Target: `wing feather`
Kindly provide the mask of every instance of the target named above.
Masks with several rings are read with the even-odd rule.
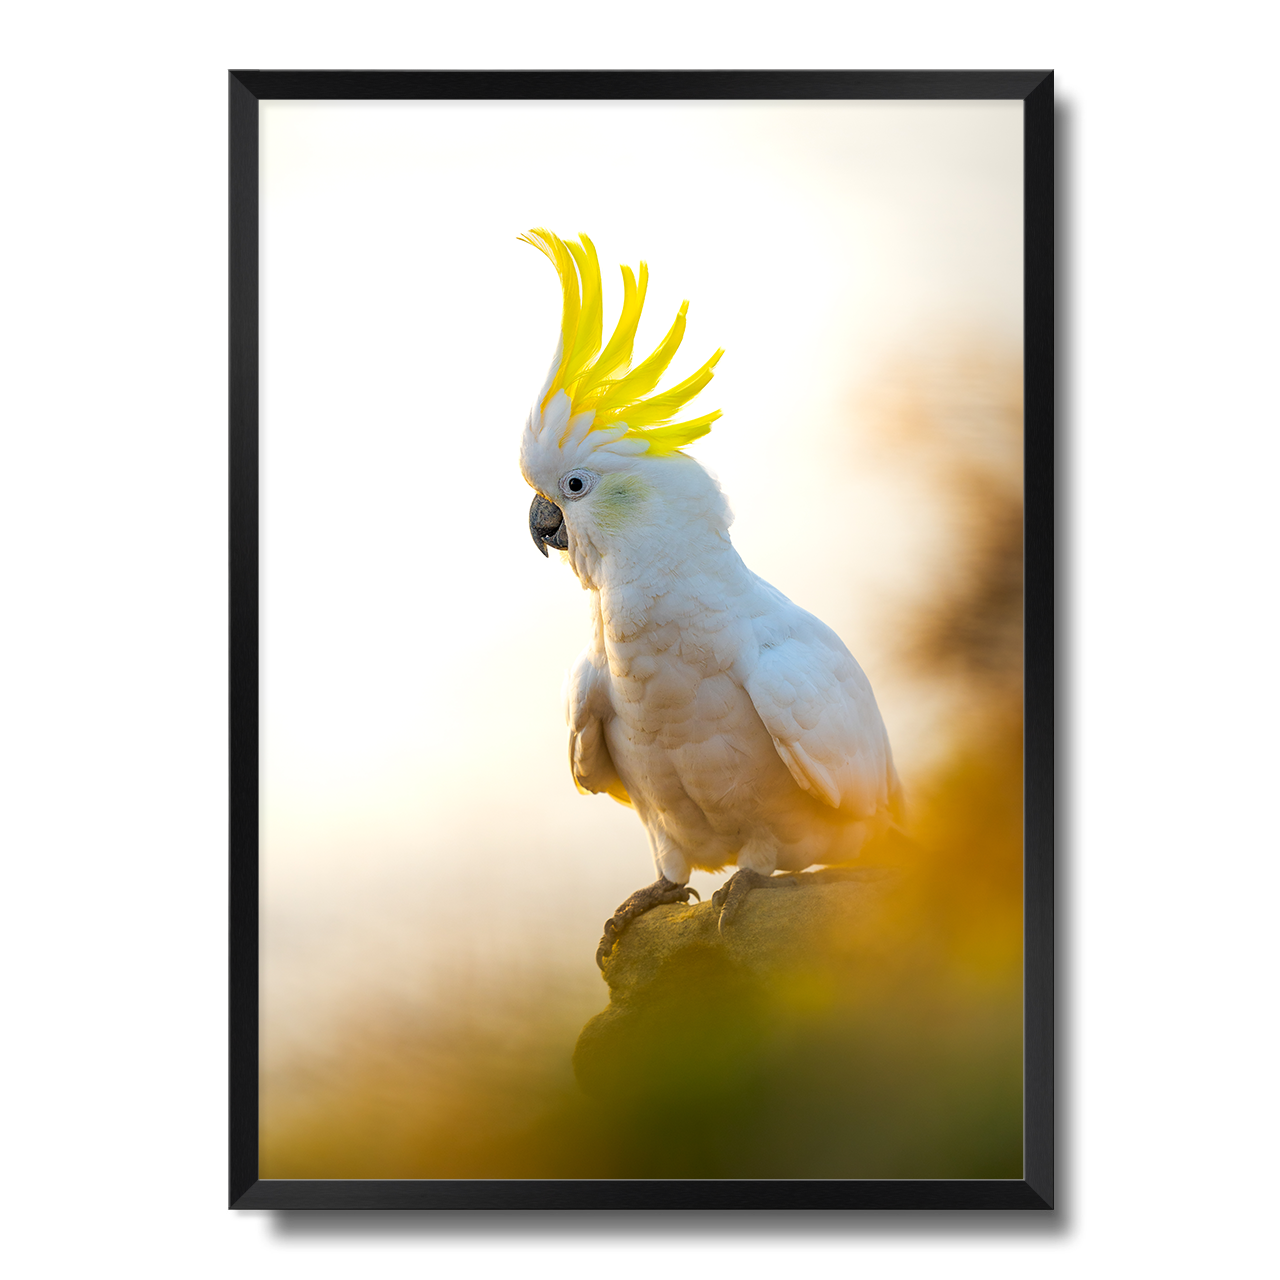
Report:
[[[778,752],[798,785],[827,805],[859,817],[870,817],[895,803],[898,787],[887,736],[869,681],[843,643],[829,627],[789,602],[781,617],[776,610],[756,621],[759,656],[744,685]]]
[[[604,656],[592,645],[586,649],[569,675],[566,686],[566,714],[569,726],[569,753],[571,773],[578,790],[583,793],[605,793],[628,807],[632,803],[611,756],[605,733],[606,720],[612,713],[607,684],[607,668],[603,666]]]

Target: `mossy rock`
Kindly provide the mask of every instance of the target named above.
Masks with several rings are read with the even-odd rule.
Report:
[[[832,969],[846,969],[851,947],[860,929],[874,934],[874,922],[897,879],[891,871],[867,868],[824,883],[821,873],[792,877],[797,887],[752,892],[723,934],[718,930],[719,909],[710,902],[658,907],[631,922],[605,963],[604,976],[610,988],[610,1005],[585,1025],[575,1049],[574,1068],[581,1086],[591,1094],[638,1097],[678,1082],[683,1096],[723,1096],[726,1090],[747,1088],[770,1063],[781,1037],[795,1020],[796,1008],[812,1006],[816,993],[842,986]]]
[[[948,949],[945,915],[915,872],[869,868],[841,881],[810,872],[802,888],[753,891],[721,937],[717,909],[709,903],[660,907],[630,923],[605,966],[610,1004],[583,1027],[574,1054],[574,1068],[583,1096],[575,1133],[591,1135],[600,1176],[702,1178],[751,1177],[1021,1177],[1021,992],[958,966]]]

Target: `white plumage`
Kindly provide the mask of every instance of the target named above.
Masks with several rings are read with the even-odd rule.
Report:
[[[590,494],[573,503],[562,500],[570,564],[592,594],[593,636],[568,680],[567,705],[573,778],[583,790],[628,798],[648,831],[657,869],[669,880],[683,885],[692,868],[714,871],[732,863],[764,873],[852,861],[871,832],[886,824],[898,787],[885,730],[868,680],[834,631],[749,571],[729,541],[724,500],[712,478],[691,458],[595,460],[601,474],[643,480],[657,472],[643,497],[632,503],[625,521],[603,531]]]
[[[602,427],[575,401],[562,356],[572,334],[563,342],[524,432],[521,454],[523,476],[538,492],[530,520],[536,543],[560,547],[591,599],[592,637],[566,684],[571,770],[578,787],[632,804],[648,835],[660,879],[640,908],[677,899],[693,868],[715,871],[732,864],[760,875],[851,862],[869,839],[890,825],[901,794],[887,735],[868,679],[835,632],[748,570],[729,540],[729,507],[712,476],[660,436],[651,445],[621,417]]]

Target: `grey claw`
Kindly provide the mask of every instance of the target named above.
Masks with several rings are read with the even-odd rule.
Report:
[[[740,869],[719,887],[712,897],[712,904],[720,909],[717,925],[718,933],[723,937],[727,926],[737,914],[748,894],[756,889],[787,886],[793,888],[799,887],[798,881],[791,877],[769,876],[746,869]]]
[[[605,923],[601,940],[596,953],[597,964],[603,972],[604,961],[613,951],[621,936],[633,920],[656,906],[688,902],[690,894],[701,901],[696,890],[667,880],[663,875],[658,881],[632,894]]]

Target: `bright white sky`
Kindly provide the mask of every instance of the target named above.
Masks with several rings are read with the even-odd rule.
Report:
[[[913,570],[913,528],[928,518],[864,481],[848,443],[859,390],[885,358],[946,332],[1018,349],[1021,325],[1021,103],[302,103],[261,102],[262,312],[262,800],[265,1014],[279,1025],[376,985],[420,985],[424,969],[502,949],[512,937],[589,962],[600,923],[622,897],[654,877],[643,832],[632,814],[605,798],[578,796],[569,778],[560,681],[587,637],[585,601],[567,566],[537,556],[526,529],[530,496],[517,467],[519,433],[557,341],[560,291],[550,263],[515,237],[532,225],[593,236],[606,278],[606,328],[617,314],[617,263],[648,260],[652,276],[637,352],[657,343],[684,297],[691,301],[687,339],[671,370],[678,381],[723,345],[716,379],[691,408],[725,410],[712,435],[689,450],[720,477],[737,515],[733,537],[749,566],[837,628],[869,669],[876,587]]]

